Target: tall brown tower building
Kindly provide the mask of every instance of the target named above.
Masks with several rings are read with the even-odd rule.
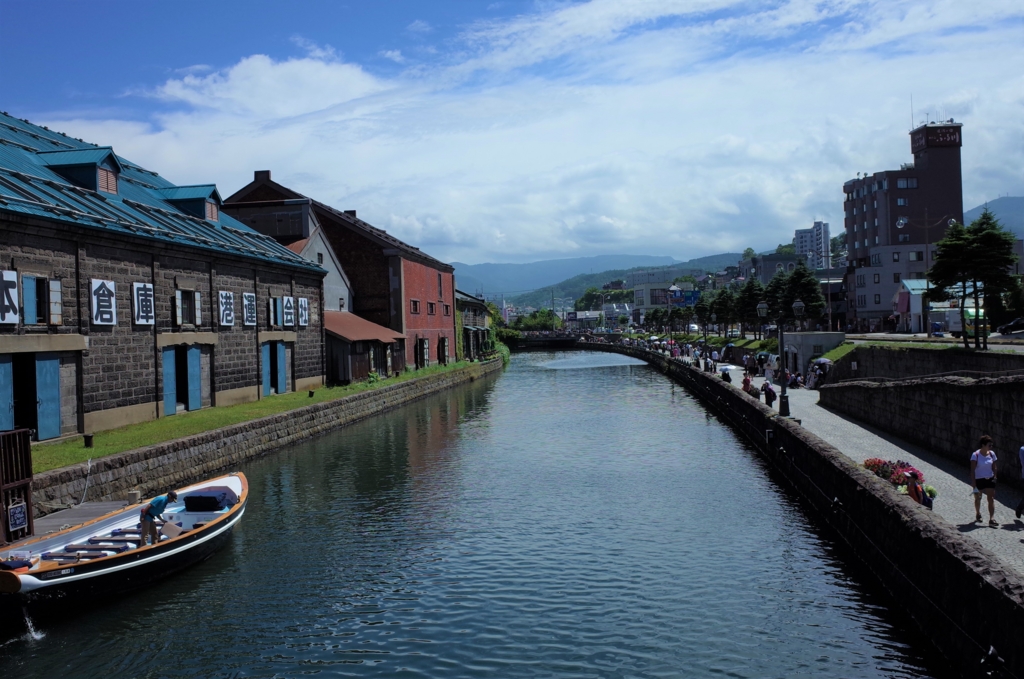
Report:
[[[951,120],[924,124],[910,132],[914,162],[902,165],[899,170],[882,171],[847,181],[844,185],[845,226],[849,256],[847,282],[850,317],[857,328],[863,330],[880,330],[894,313],[893,298],[903,279],[923,279],[933,260],[936,242],[943,237],[950,219],[963,222],[963,208],[961,160],[962,125]]]

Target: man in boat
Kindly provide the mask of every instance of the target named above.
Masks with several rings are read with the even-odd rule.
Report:
[[[154,522],[158,519],[163,520],[162,514],[168,503],[177,500],[177,494],[173,490],[164,495],[155,498],[141,509],[141,536],[140,547],[146,546],[147,536],[151,537],[150,542],[154,545],[159,543],[159,536]]]

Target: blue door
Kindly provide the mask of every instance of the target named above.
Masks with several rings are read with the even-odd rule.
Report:
[[[191,411],[201,409],[201,351],[199,345],[194,345],[189,347],[187,351],[188,373],[188,395],[187,410]]]
[[[268,397],[271,393],[271,347],[270,343],[265,343],[261,345],[261,357],[262,379],[263,395]]]
[[[168,416],[176,414],[177,395],[176,394],[176,370],[175,347],[164,347],[162,352],[163,374],[163,387],[164,415]]]
[[[0,431],[14,430],[13,372],[13,358],[11,354],[0,354]]]
[[[61,432],[60,411],[60,392],[59,369],[60,362],[58,356],[52,353],[41,353],[36,355],[37,424],[37,434],[38,440],[44,440],[59,437]]]
[[[275,388],[277,393],[280,394],[287,392],[286,375],[286,348],[284,342],[277,342],[277,371]]]

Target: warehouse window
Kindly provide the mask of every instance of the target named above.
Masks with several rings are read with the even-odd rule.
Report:
[[[411,300],[411,314],[420,314],[420,300]]]
[[[436,304],[432,302],[428,302],[428,315],[435,315],[436,313]]]
[[[205,205],[206,219],[212,221],[218,221],[219,217],[219,211],[218,207],[215,203],[207,201]]]

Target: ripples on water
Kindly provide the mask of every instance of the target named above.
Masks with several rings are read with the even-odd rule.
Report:
[[[184,575],[46,630],[45,637],[20,639],[0,648],[5,676],[292,677],[300,675],[419,677],[929,677],[938,671],[876,595],[856,582],[796,504],[773,483],[755,455],[679,387],[644,365],[622,356],[582,354],[518,354],[502,378],[476,383],[247,465],[252,498],[241,526],[226,549]]]

